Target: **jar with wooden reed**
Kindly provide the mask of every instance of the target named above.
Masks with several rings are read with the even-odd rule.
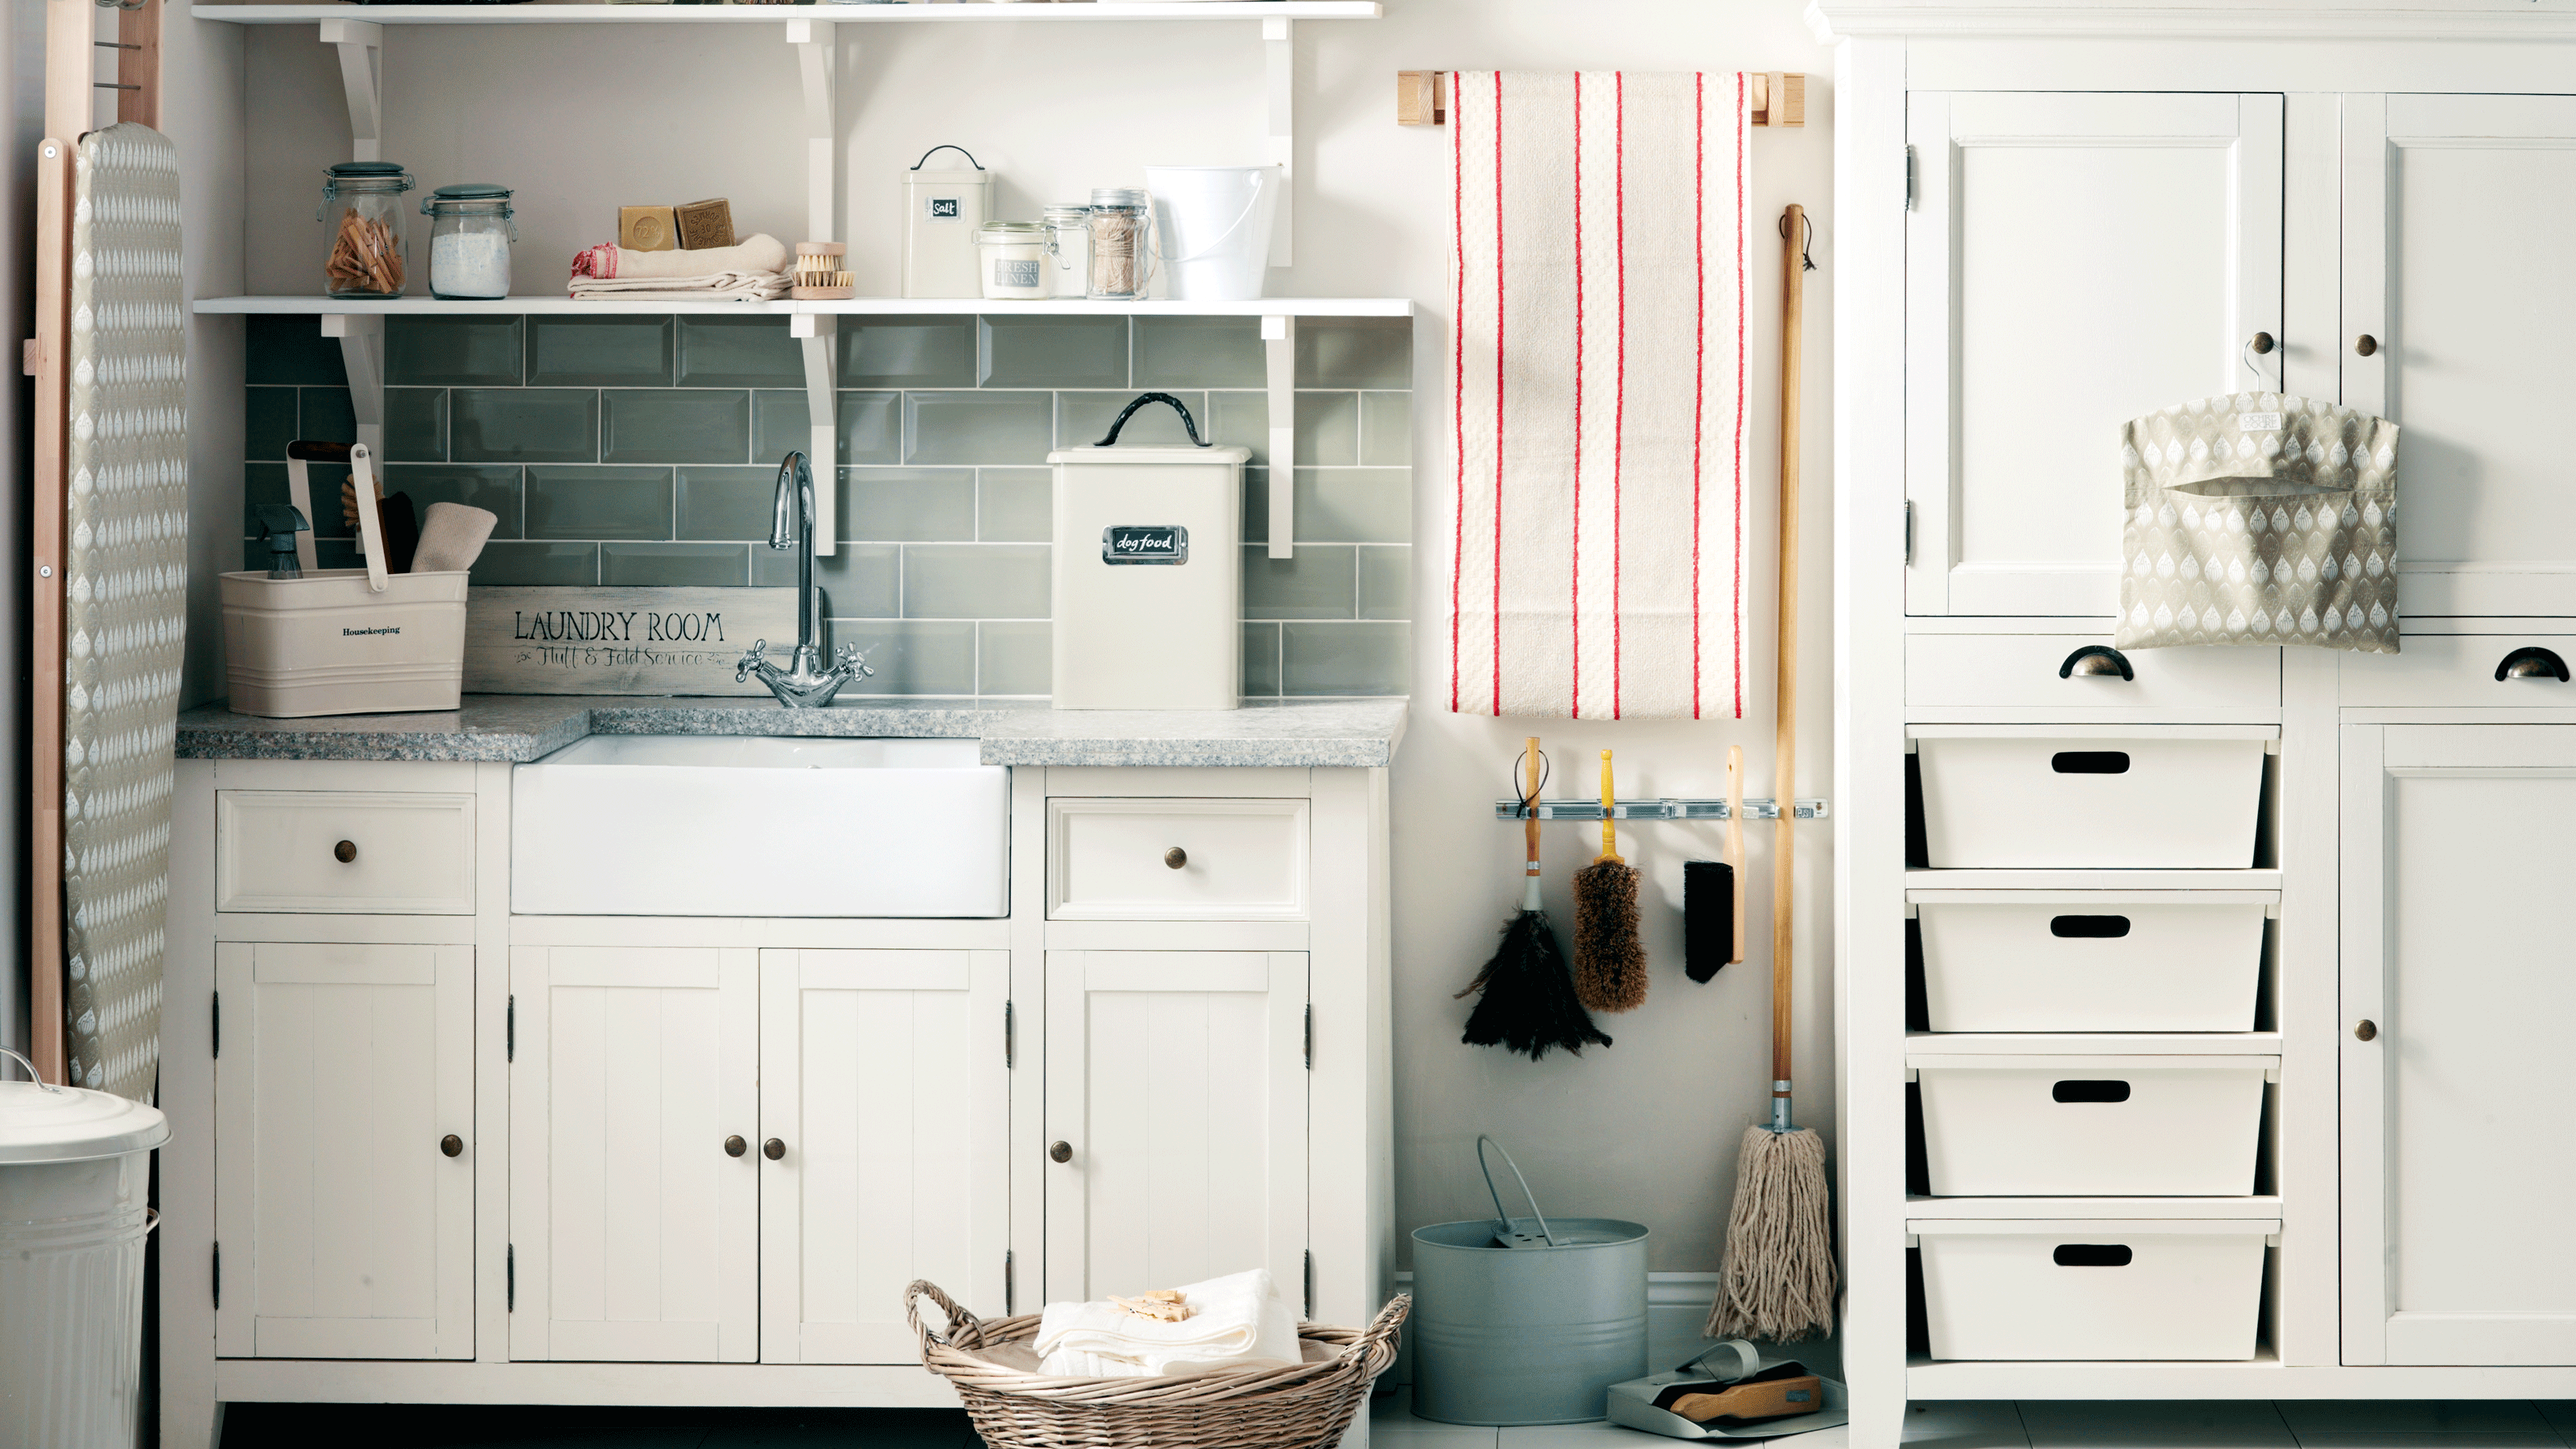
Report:
[[[1096,300],[1135,301],[1147,298],[1153,267],[1150,195],[1142,189],[1102,188],[1093,190],[1089,212],[1091,245],[1087,297]]]
[[[415,180],[399,163],[357,160],[329,167],[317,219],[329,227],[330,239],[325,268],[327,295],[333,298],[394,298],[403,295],[408,278],[406,227],[400,196],[414,187]]]

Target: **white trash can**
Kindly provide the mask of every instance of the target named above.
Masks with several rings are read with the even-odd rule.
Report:
[[[130,1449],[136,1441],[140,1381],[143,1286],[151,1152],[170,1138],[165,1116],[154,1107],[88,1089],[0,1081],[0,1306],[0,1449]],[[35,1074],[24,1058],[0,1049],[3,1054]]]

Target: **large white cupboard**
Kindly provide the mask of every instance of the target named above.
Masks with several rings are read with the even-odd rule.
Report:
[[[1384,769],[1014,767],[1009,916],[987,920],[758,920],[514,915],[508,907],[510,764],[217,759],[179,764],[162,1096],[178,1127],[161,1186],[163,1443],[208,1443],[225,1400],[881,1405],[954,1403],[944,1383],[920,1369],[901,1294],[926,1277],[986,1318],[1036,1310],[1046,1299],[1149,1290],[1262,1264],[1310,1318],[1365,1323],[1392,1289]]]
[[[1835,286],[1837,797],[1848,802],[1836,860],[1841,1180],[1854,1445],[1893,1449],[1908,1399],[2557,1398],[2576,1395],[2576,1260],[2556,1222],[2576,1180],[2550,1143],[2576,1111],[2552,1031],[2572,1003],[2543,910],[2574,866],[2563,823],[2576,770],[2576,516],[2552,433],[2571,376],[2553,344],[2576,325],[2576,287],[2557,255],[2576,213],[2576,18],[2485,0],[2411,9],[2319,3],[2126,7],[1817,1],[1809,16],[1837,49]],[[2118,426],[2131,417],[2203,396],[2253,392],[2320,397],[2400,423],[2399,544],[2405,641],[2396,657],[2271,648],[2146,649],[2109,659],[2122,559]],[[2193,1062],[2269,1061],[2248,1196],[1933,1196],[1919,1168],[1918,1076],[1970,1066],[2054,1080],[2028,1111],[2117,1121],[2132,1086]],[[2251,729],[2269,734],[2251,856],[2216,869],[2118,868],[2122,848],[2167,834],[2179,798],[2123,800],[2107,780],[2097,820],[2046,823],[2112,842],[2090,868],[1931,869],[1922,811],[1941,808],[1921,739],[2056,740],[2055,771],[2119,772],[2171,741]],[[2225,1030],[2123,1029],[2118,992],[2097,991],[2061,1029],[2031,1018],[2028,993],[1988,1015],[2015,1031],[1935,1031],[1926,1006],[1925,913],[1955,934],[1978,907],[2025,934],[1982,938],[1982,968],[2049,982],[2178,910],[2263,909],[2260,956],[2227,981]],[[2022,1316],[2051,1304],[2043,1358],[1962,1331],[1955,1245],[1974,1240],[2028,1265]],[[2228,1283],[2161,1281],[2152,1245],[2213,1236],[2261,1246]],[[2126,1305],[2121,1327],[2161,1332],[2094,1333],[2103,1305]],[[1932,980],[1945,1014],[1970,980]],[[1976,803],[2009,820],[2016,786]]]

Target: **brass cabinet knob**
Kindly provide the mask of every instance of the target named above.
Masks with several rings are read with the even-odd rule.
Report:
[[[2373,356],[2379,349],[2380,345],[2377,339],[2370,334],[2364,333],[2357,336],[2354,343],[2354,350],[2357,355],[2365,358]]]
[[[1054,1162],[1060,1164],[1068,1162],[1073,1154],[1069,1142],[1060,1140],[1053,1143],[1048,1150],[1048,1156]]]
[[[353,863],[357,856],[358,851],[354,842],[344,839],[337,842],[333,849],[334,858],[342,864]]]
[[[762,1148],[763,1155],[772,1162],[783,1159],[787,1147],[781,1139],[773,1137],[764,1141]]]
[[[2372,1020],[2362,1019],[2357,1022],[2354,1028],[2354,1035],[2357,1040],[2367,1042],[2374,1040],[2379,1033],[2377,1025]]]
[[[440,1139],[439,1148],[443,1155],[452,1159],[460,1156],[465,1147],[462,1140],[457,1134],[448,1134]]]
[[[1188,859],[1186,851],[1176,846],[1168,849],[1164,854],[1163,861],[1168,868],[1176,870],[1184,868]]]
[[[2276,341],[2271,333],[2264,331],[2258,331],[2251,338],[2248,345],[2250,350],[2257,355],[2267,355],[2275,349]]]
[[[746,1140],[738,1134],[727,1136],[723,1142],[723,1150],[728,1157],[739,1158],[746,1154],[747,1148]]]

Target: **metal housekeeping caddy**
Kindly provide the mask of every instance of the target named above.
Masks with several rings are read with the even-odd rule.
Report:
[[[907,1320],[921,1342],[924,1366],[954,1386],[984,1443],[994,1449],[1331,1449],[1368,1399],[1372,1381],[1393,1363],[1411,1298],[1394,1297],[1365,1330],[1301,1323],[1299,1333],[1310,1360],[1294,1367],[1133,1378],[1068,1378],[1011,1367],[993,1352],[1012,1349],[1027,1360],[1043,1316],[1031,1313],[985,1323],[928,1281],[915,1280],[905,1291]],[[923,1324],[919,1309],[925,1297],[946,1316],[946,1331],[934,1332]],[[1317,1349],[1332,1355],[1317,1362]]]

